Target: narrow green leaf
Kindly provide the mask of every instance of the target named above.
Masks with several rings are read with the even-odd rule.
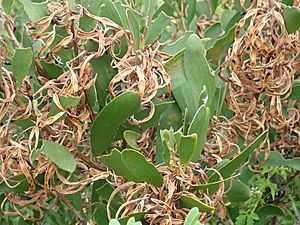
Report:
[[[110,19],[116,23],[121,26],[123,25],[120,15],[114,3],[110,0],[103,0],[104,5],[105,5],[102,10],[103,14],[102,16],[104,16]],[[93,1],[97,2],[95,0]]]
[[[202,104],[196,113],[192,121],[188,131],[188,134],[196,133],[197,135],[197,143],[192,159],[193,162],[197,162],[202,152],[208,130],[210,118],[210,112],[209,108]]]
[[[128,91],[118,96],[114,99],[102,109],[96,118],[92,126],[91,131],[91,144],[94,155],[98,155],[105,151],[111,144],[113,140],[118,128],[130,117],[138,112],[140,108],[141,102],[140,96],[136,93],[132,91]]]
[[[288,6],[283,10],[282,15],[284,19],[285,26],[287,30],[288,33],[290,34],[295,32],[299,29],[300,25],[300,10],[298,7],[294,6]]]
[[[21,4],[22,2],[24,6],[24,9],[30,20],[35,21],[36,21],[47,15],[47,10],[48,0],[40,3],[35,3],[30,0],[20,0]]]
[[[180,160],[181,164],[186,165],[184,166],[188,165],[192,158],[192,157],[195,153],[195,149],[197,142],[197,135],[196,133],[185,136],[181,136],[180,143],[176,142],[178,146],[177,145],[177,150]]]
[[[130,30],[133,37],[134,46],[136,53],[139,49],[140,45],[140,29],[139,24],[136,18],[134,13],[130,10],[128,9],[126,12],[126,14]],[[136,59],[137,61],[137,58]]]
[[[195,15],[196,11],[196,0],[188,0],[187,2],[188,6],[186,7],[188,7],[187,12],[187,24],[189,25],[192,21]]]
[[[147,45],[152,44],[155,40],[159,38],[160,34],[164,31],[167,26],[171,24],[171,18],[168,16],[163,12],[161,12],[155,20],[154,19],[152,26],[151,24],[151,29],[149,29],[147,34],[145,38],[145,45]]]
[[[193,34],[188,38],[187,44],[187,48],[184,54],[184,68],[187,80],[190,84],[196,95],[197,100],[199,103],[200,94],[202,90],[204,85],[206,86],[208,93],[208,106],[213,113],[214,104],[215,88],[215,77],[211,74],[209,66],[205,56],[205,49],[200,39],[197,35]]]
[[[248,157],[254,150],[258,148],[263,141],[264,141],[267,136],[268,131],[265,131],[255,140],[246,148],[235,158],[231,160],[219,169],[218,172],[222,175],[223,179],[225,179],[229,177],[246,161]],[[213,173],[209,178],[209,182],[213,182],[218,180],[218,175],[217,173]]]
[[[124,133],[124,138],[126,142],[130,147],[134,149],[139,150],[141,149],[139,145],[138,146],[137,141],[140,137],[140,134],[134,131],[128,130],[127,129]]]
[[[289,94],[288,99],[295,99],[300,100],[300,79],[295,79],[297,80],[294,80],[292,87],[292,91],[290,95]]]
[[[71,173],[75,171],[76,167],[77,164],[73,154],[64,146],[54,142],[46,140],[43,140],[43,143],[41,147],[38,151],[39,151],[45,155],[46,155],[48,159],[54,163],[60,168]]]
[[[182,194],[180,198],[181,204],[180,204],[182,208],[186,208],[193,209],[191,208],[196,207],[198,208],[200,212],[210,212],[214,210],[215,208],[205,204],[198,199],[194,197],[192,197],[188,195]]]
[[[20,87],[23,80],[28,74],[32,63],[33,53],[31,48],[17,48],[13,58],[12,67],[13,67],[13,71],[16,81],[16,85],[17,89]]]

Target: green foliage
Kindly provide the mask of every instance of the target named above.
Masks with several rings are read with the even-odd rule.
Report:
[[[173,224],[196,225],[208,224],[241,225],[295,224],[299,221],[300,203],[299,195],[300,147],[299,99],[300,87],[298,67],[300,11],[296,1],[284,0],[275,4],[272,0],[258,4],[251,1],[185,0],[1,0],[0,5],[0,199],[1,206],[0,224],[30,224],[33,220],[40,224],[89,224],[112,225]],[[257,17],[267,15],[263,20],[254,21],[252,17]]]

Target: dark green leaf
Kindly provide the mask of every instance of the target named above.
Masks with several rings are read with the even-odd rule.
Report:
[[[295,32],[299,29],[300,25],[300,10],[298,7],[294,6],[288,6],[283,10],[282,15],[284,19],[285,26],[287,30],[288,33],[290,34]]]
[[[300,100],[300,79],[295,79],[297,80],[294,80],[292,87],[292,91],[290,95],[289,94],[288,99],[295,99]]]
[[[262,225],[267,224],[267,223],[271,216],[277,216],[281,217],[285,215],[284,210],[279,207],[274,205],[268,204],[265,205],[257,210],[255,213],[259,216],[260,220],[259,220],[254,224],[257,225]]]
[[[226,194],[230,202],[236,203],[240,203],[245,202],[251,197],[251,191],[249,187],[245,184],[239,180],[238,179],[234,179],[232,183],[230,189]]]
[[[91,142],[92,148],[94,155],[99,155],[108,148],[111,144],[113,140],[117,130],[120,126],[122,124],[130,117],[135,114],[139,111],[141,105],[141,101],[140,96],[136,93],[132,91],[128,91],[118,96],[102,109],[96,118],[92,126],[91,131]]]
[[[296,170],[300,170],[300,157],[296,157],[292,159],[284,159],[280,153],[279,152],[271,151],[269,156],[265,163],[263,164],[266,166],[276,167],[277,166],[284,166],[293,168]]]

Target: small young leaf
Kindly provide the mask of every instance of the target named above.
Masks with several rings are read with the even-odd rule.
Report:
[[[180,141],[180,143],[177,143],[177,150],[180,160],[181,164],[186,165],[184,166],[188,165],[192,157],[195,153],[195,149],[197,141],[197,135],[196,133],[185,136],[181,136]]]
[[[46,155],[48,159],[54,163],[60,168],[64,170],[73,173],[76,168],[77,163],[76,162],[74,158],[74,155],[64,146],[54,142],[46,140],[43,140],[43,143],[41,147],[38,151],[39,151],[45,155]]]
[[[200,213],[198,208],[196,207],[195,207],[191,209],[188,214],[185,220],[184,225],[196,225],[197,222],[200,216]]]
[[[139,150],[141,149],[139,145],[138,146],[137,141],[140,137],[140,134],[134,131],[128,130],[127,129],[124,133],[124,138],[126,142],[130,147],[134,149]]]

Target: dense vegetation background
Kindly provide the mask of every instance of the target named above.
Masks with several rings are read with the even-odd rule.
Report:
[[[111,224],[183,224],[188,225],[211,224],[261,225],[266,224],[300,224],[300,119],[299,38],[300,12],[298,0],[234,0],[24,0],[1,0],[0,5],[0,122],[0,224]]]

